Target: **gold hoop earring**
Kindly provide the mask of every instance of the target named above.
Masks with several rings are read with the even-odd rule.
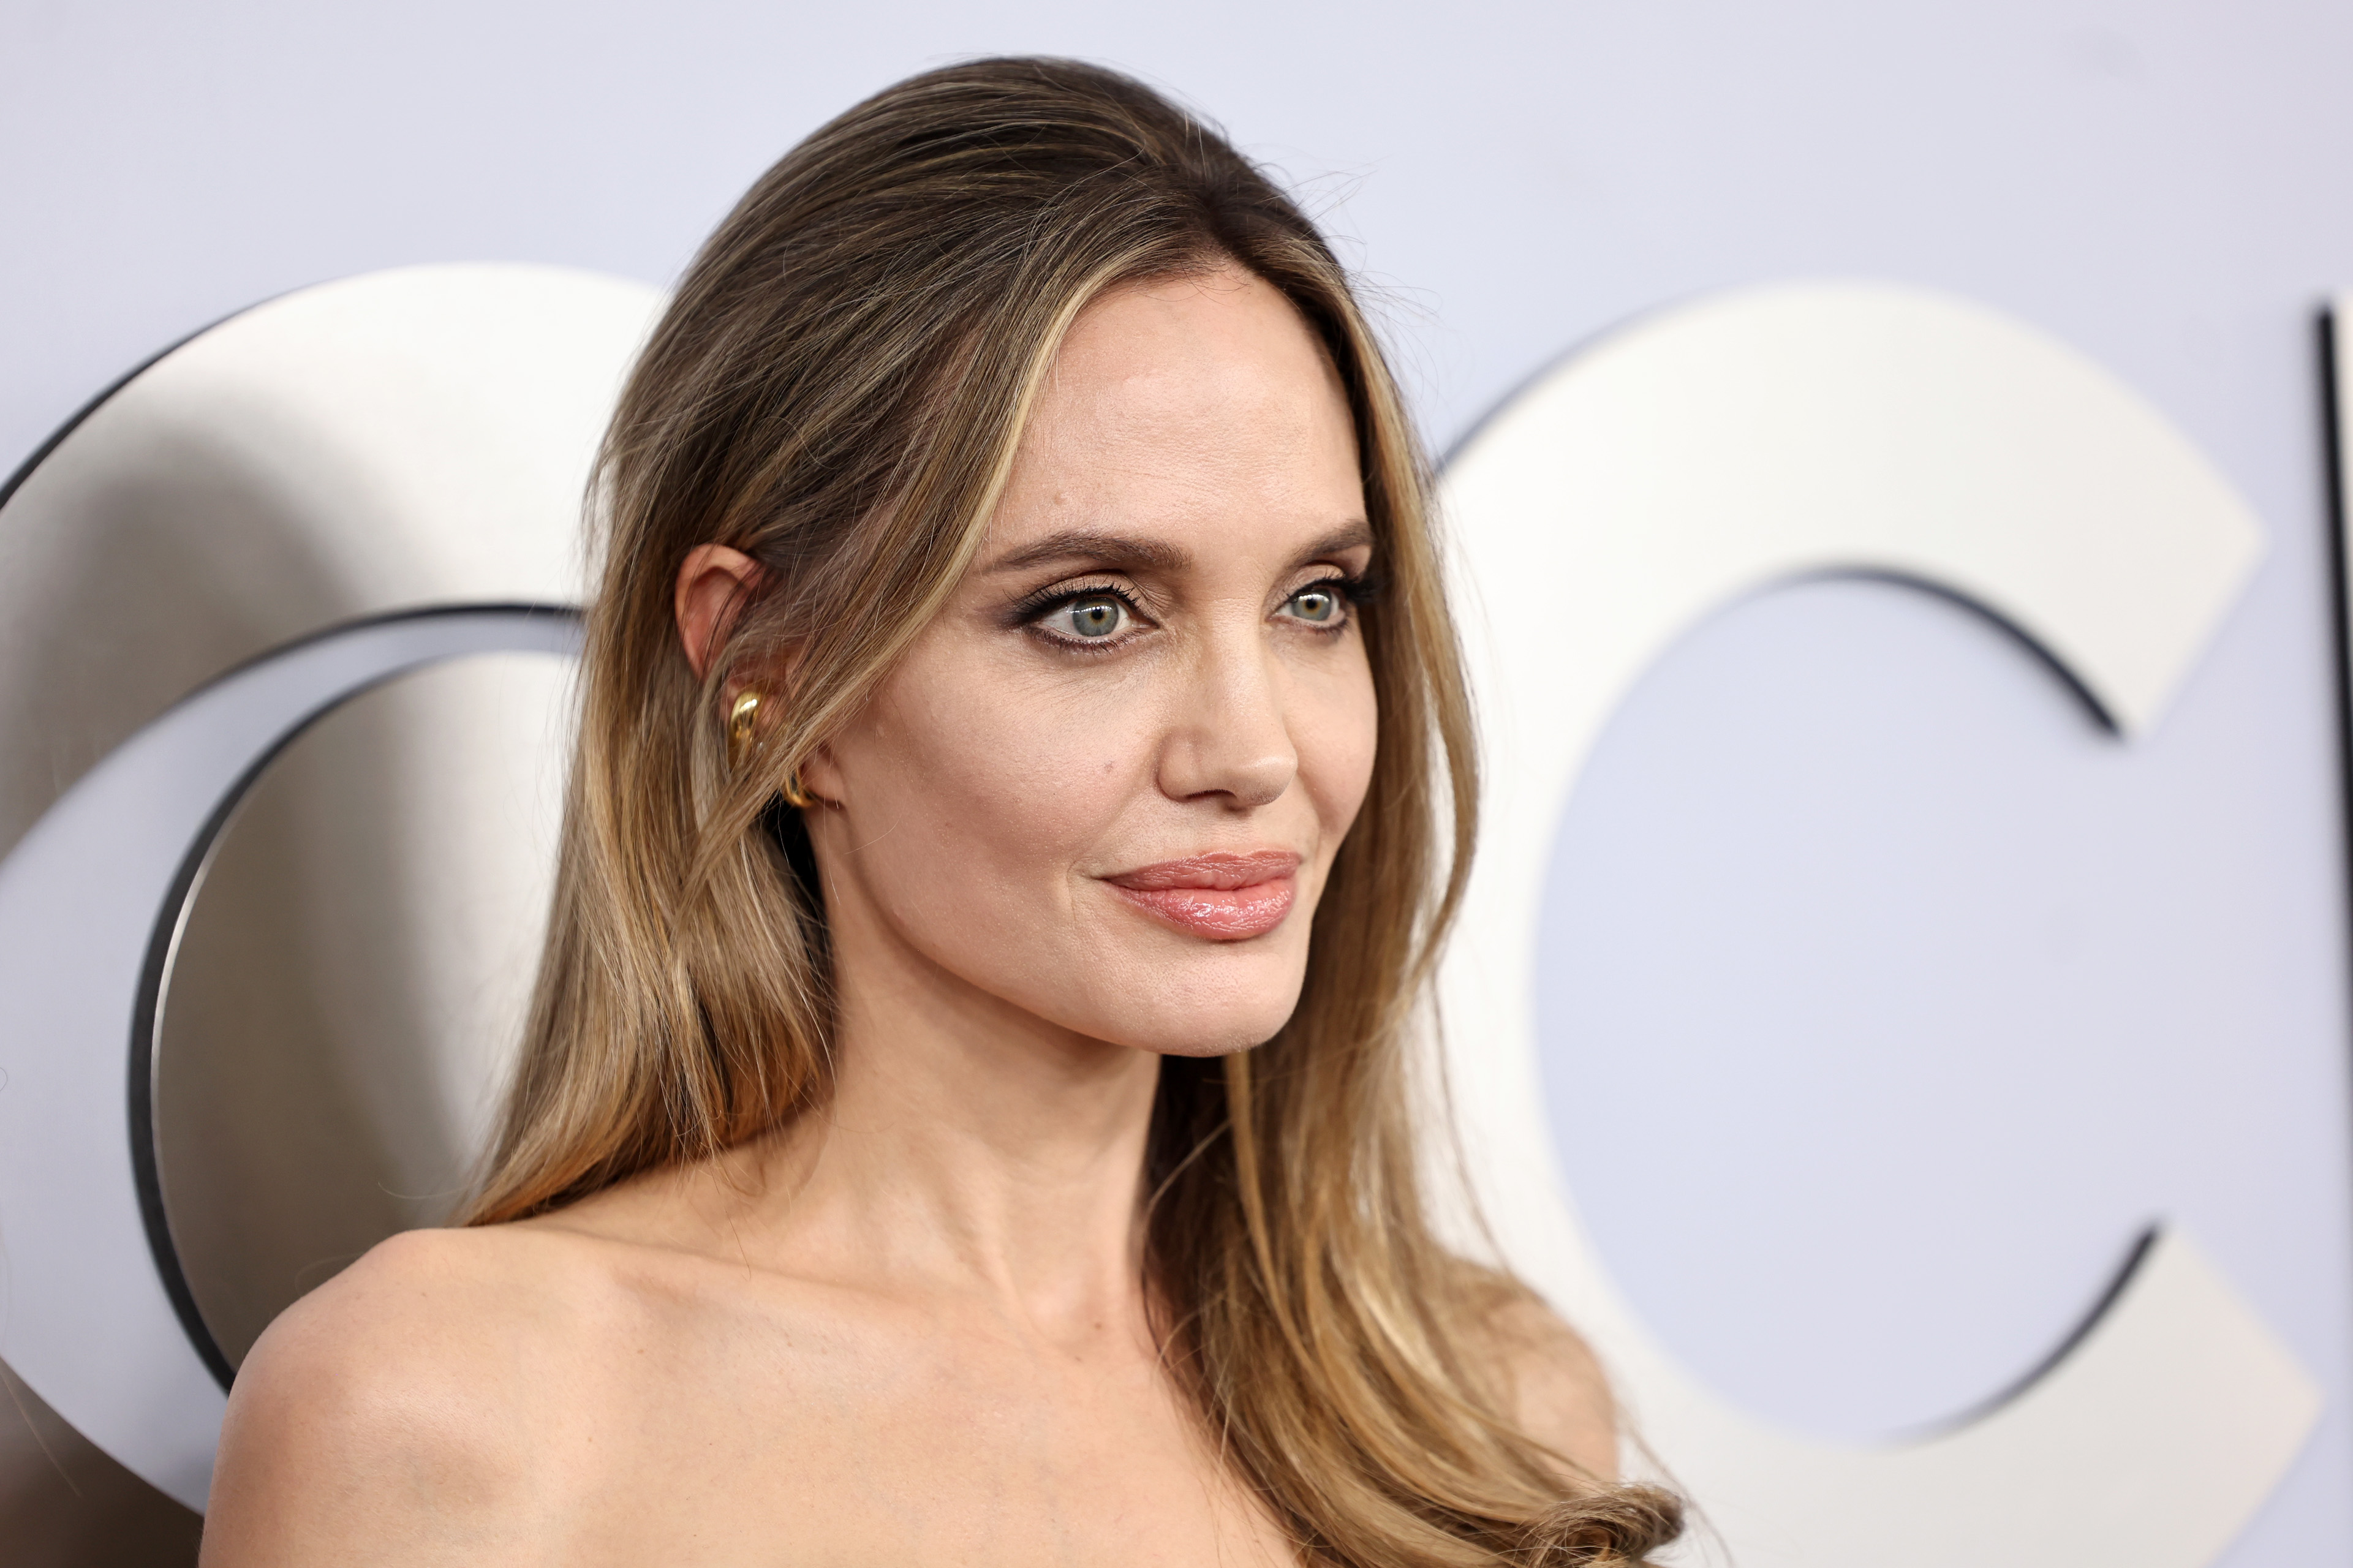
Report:
[[[797,809],[807,809],[818,804],[817,798],[807,794],[802,785],[798,770],[795,769],[786,777],[779,791],[780,797],[788,805]]]
[[[740,770],[754,741],[756,714],[762,700],[761,693],[747,689],[737,696],[731,706],[727,728],[728,760],[731,770]]]

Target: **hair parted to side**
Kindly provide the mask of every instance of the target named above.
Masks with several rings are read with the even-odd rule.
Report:
[[[1064,60],[1009,58],[951,66],[892,86],[817,132],[759,180],[698,255],[625,389],[601,458],[602,582],[588,615],[581,728],[547,948],[518,1076],[472,1224],[540,1214],[641,1172],[703,1158],[787,1123],[829,1092],[833,1047],[827,928],[801,820],[775,799],[802,759],[856,711],[948,595],[977,549],[1042,380],[1072,319],[1111,287],[1239,264],[1285,294],[1331,354],[1349,398],[1384,594],[1361,622],[1377,692],[1378,746],[1367,795],[1321,899],[1298,1010],[1273,1040],[1228,1058],[1164,1058],[1147,1156],[1146,1280],[1170,1361],[1220,1451],[1316,1560],[1356,1566],[1637,1564],[1680,1529],[1678,1504],[1649,1489],[1593,1484],[1514,1425],[1486,1325],[1525,1289],[1450,1255],[1434,1234],[1421,1191],[1408,1059],[1438,949],[1469,866],[1476,795],[1469,710],[1427,510],[1428,472],[1377,342],[1314,225],[1215,131],[1124,75]],[[764,574],[699,680],[679,647],[672,592],[686,552],[708,541],[750,554]],[[730,770],[719,695],[731,670],[783,658],[795,673],[747,766]]]

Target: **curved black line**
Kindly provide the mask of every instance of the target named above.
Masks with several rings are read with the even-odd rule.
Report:
[[[2340,370],[2336,334],[2342,324],[2334,308],[2323,307],[2315,319],[2325,498],[2328,511],[2327,538],[2330,563],[2331,641],[2339,700],[2337,724],[2347,851],[2353,854],[2353,545],[2349,545],[2346,465],[2353,454],[2347,452],[2342,422],[2347,414],[2337,387]]]
[[[1992,626],[2050,674],[2096,726],[2113,735],[2121,736],[2123,727],[2094,691],[2027,629],[1982,601],[1956,587],[1896,569],[1858,565],[1831,566],[1793,571],[1761,583],[1746,591],[1713,604],[1677,636],[1677,640],[1704,621],[1741,605],[1750,603],[1784,589],[1813,583],[1856,581],[1883,584],[1920,592],[1951,605]]]
[[[164,899],[142,963],[133,1010],[129,1058],[129,1122],[133,1171],[142,1224],[156,1270],[184,1331],[202,1362],[225,1391],[232,1385],[236,1371],[201,1313],[172,1237],[163,1192],[154,1118],[156,1064],[155,1045],[163,993],[196,888],[225,826],[253,784],[292,739],[319,717],[305,717],[289,734],[268,749],[231,787],[195,837]]]
[[[2101,700],[2070,668],[2024,627],[1991,605],[1951,585],[1896,569],[1864,566],[1838,566],[1795,574],[1776,580],[1759,592],[1811,581],[1857,580],[1889,584],[1926,593],[1968,611],[1991,624],[2027,652],[2073,696],[2095,724],[2113,734],[2122,736],[2122,725]]]
[[[528,616],[543,616],[553,620],[583,623],[583,611],[576,605],[530,600],[493,600],[423,605],[373,613],[296,636],[235,662],[173,700],[173,709],[244,673],[297,650],[363,629],[418,620],[494,615]]]
[[[2337,331],[2348,324],[2331,305],[2324,305],[2315,319],[2324,481],[2328,515],[2326,529],[2329,555],[2330,641],[2338,700],[2335,719],[2343,868],[2348,892],[2353,892],[2353,515],[2348,515],[2347,465],[2353,454],[2348,451],[2343,421],[2348,413],[2340,392],[2339,375],[2346,368],[2338,354]]]
[[[1512,406],[1564,365],[1605,341],[1652,315],[1662,313],[1707,291],[1698,290],[1648,307],[1585,333],[1517,379],[1505,392],[1493,401],[1438,453],[1433,467],[1441,474]]]
[[[129,1054],[129,1130],[135,1185],[143,1226],[154,1264],[173,1309],[196,1353],[225,1392],[232,1386],[237,1373],[200,1311],[172,1236],[162,1184],[154,1117],[158,1029],[166,984],[195,893],[231,819],[255,784],[284,751],[317,722],[358,696],[433,663],[475,655],[471,649],[396,668],[351,688],[295,721],[255,758],[221,797],[186,850],[153,928],[134,1000]],[[238,664],[195,689],[206,690],[243,671],[311,644],[369,627],[413,620],[517,612],[579,621],[579,612],[565,607],[527,604],[484,604],[418,608],[357,619],[284,643]]]
[[[2132,1244],[2123,1260],[2098,1298],[2067,1334],[2034,1365],[1986,1399],[1906,1436],[1923,1437],[1956,1430],[1978,1422],[2021,1397],[2059,1366],[2098,1329],[2145,1267],[2164,1230],[2161,1224],[2151,1224]]]
[[[88,400],[26,457],[0,486],[0,510],[4,508],[41,463],[99,409],[150,369],[192,342],[219,326],[298,289],[274,294],[211,321],[163,347],[128,370]]]

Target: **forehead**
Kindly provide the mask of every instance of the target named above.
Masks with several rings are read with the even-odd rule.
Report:
[[[1114,289],[1090,306],[1074,322],[1042,386],[991,532],[989,554],[1017,550],[1044,533],[1076,527],[1187,535],[1230,532],[1237,528],[1321,533],[1364,515],[1353,424],[1337,371],[1296,310],[1272,286],[1236,268]]]

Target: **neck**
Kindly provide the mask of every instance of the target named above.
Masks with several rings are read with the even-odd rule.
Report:
[[[835,1091],[827,1104],[752,1155],[762,1169],[749,1188],[757,1227],[804,1262],[843,1282],[890,1290],[987,1295],[1014,1318],[1056,1339],[1092,1336],[1116,1323],[1124,1331],[1142,1322],[1140,1189],[1159,1057],[1068,1032],[961,982],[838,902],[833,910],[838,1012]]]

